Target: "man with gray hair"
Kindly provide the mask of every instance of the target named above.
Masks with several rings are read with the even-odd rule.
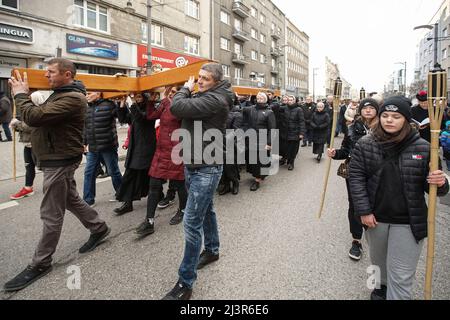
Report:
[[[188,147],[191,151],[189,159],[184,155],[186,185],[188,189],[188,198],[184,215],[185,246],[183,259],[178,272],[179,278],[175,286],[163,299],[168,300],[186,300],[190,298],[193,285],[197,277],[197,270],[219,259],[219,237],[216,216],[213,206],[213,197],[223,171],[223,159],[204,159],[203,155],[206,150],[221,149],[219,153],[223,154],[223,139],[216,139],[211,142],[202,140],[207,131],[219,130],[225,137],[226,122],[235,96],[231,89],[231,84],[223,79],[223,73],[221,65],[216,63],[207,63],[202,66],[198,78],[198,93],[193,95],[195,83],[195,77],[191,76],[188,82],[175,94],[170,111],[176,117],[182,120],[182,128],[189,132],[190,139],[183,138],[183,155]],[[200,255],[202,244],[202,235],[204,235],[204,243],[205,249]],[[186,144],[184,140],[190,140]]]

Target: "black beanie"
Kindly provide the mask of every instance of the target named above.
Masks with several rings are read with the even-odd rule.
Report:
[[[387,111],[390,112],[397,112],[401,114],[405,117],[408,122],[411,122],[412,115],[411,112],[411,108],[412,104],[411,100],[402,96],[395,96],[385,100],[382,106],[381,106],[379,115],[381,116],[382,113]]]
[[[367,98],[362,100],[361,101],[358,108],[358,113],[361,114],[362,109],[367,106],[371,106],[375,108],[378,114],[379,109],[379,105],[377,101],[375,99],[369,98]]]

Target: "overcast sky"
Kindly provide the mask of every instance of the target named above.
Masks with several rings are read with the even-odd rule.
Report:
[[[338,64],[342,76],[354,86],[360,89],[362,85],[368,91],[382,91],[384,85],[393,71],[402,67],[395,62],[407,61],[407,79],[408,83],[412,82],[415,66],[415,56],[417,43],[426,32],[425,30],[412,31],[415,26],[428,24],[443,0],[316,0],[310,1],[272,0],[300,29],[308,34],[310,38],[310,91],[312,91],[312,69],[316,67],[322,68],[316,72],[324,74],[325,55],[329,57],[333,62]],[[316,77],[316,90],[322,91],[323,83],[319,83]]]

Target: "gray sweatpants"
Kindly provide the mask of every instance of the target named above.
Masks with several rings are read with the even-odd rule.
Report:
[[[106,227],[106,223],[100,219],[97,212],[88,205],[85,201],[81,199],[78,193],[74,176],[75,171],[78,167],[80,163],[77,163],[66,167],[42,168],[44,174],[43,189],[43,198],[41,203],[40,212],[43,228],[42,236],[36,249],[32,262],[33,266],[41,265],[46,266],[50,265],[52,261],[52,256],[56,249],[60,237],[63,224],[64,216],[66,209],[73,213],[79,219],[83,225],[93,233],[103,232]]]
[[[387,300],[410,300],[417,266],[423,245],[423,240],[417,243],[411,231],[410,225],[405,225],[378,223],[377,227],[373,229],[368,229],[366,233],[366,238],[369,244],[370,256],[372,264],[379,267],[381,272],[381,284],[387,286]]]

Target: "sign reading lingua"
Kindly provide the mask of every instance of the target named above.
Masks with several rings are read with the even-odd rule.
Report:
[[[34,43],[33,30],[34,29],[21,27],[0,22],[0,39],[3,40],[19,42],[30,44]]]

